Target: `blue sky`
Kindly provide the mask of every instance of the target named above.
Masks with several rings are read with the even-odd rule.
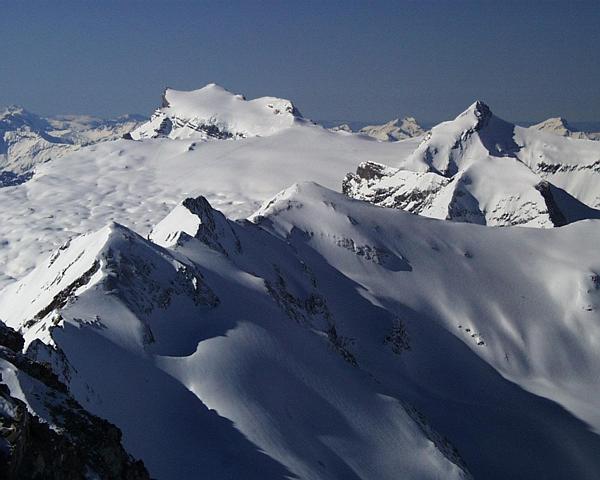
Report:
[[[564,1],[360,1],[166,1],[24,1],[0,0],[0,104],[19,104],[41,114],[86,113],[108,116],[130,112],[149,113],[159,104],[162,88],[194,89],[213,81],[248,97],[271,95],[292,99],[304,114],[315,119],[380,120],[411,114],[428,123],[455,116],[477,98],[486,101],[498,115],[511,120],[536,120],[560,114],[574,121],[600,121],[600,2]]]

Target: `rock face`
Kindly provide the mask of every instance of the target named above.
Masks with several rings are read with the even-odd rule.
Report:
[[[561,117],[553,117],[532,126],[530,128],[553,134],[576,139],[600,140],[600,133],[586,132],[578,131],[574,129],[568,124],[567,120]]]
[[[168,89],[164,92],[162,106],[156,110],[149,121],[130,133],[129,137],[135,140],[147,138],[167,137],[174,139],[193,139],[197,140],[216,139],[238,139],[257,136],[268,136],[287,128],[303,118],[301,114],[289,100],[272,97],[263,97],[248,101],[243,96],[234,94],[215,84],[210,84],[198,90],[187,92]]]
[[[24,339],[16,332],[0,322],[0,477],[7,480],[36,479],[82,479],[86,478],[139,480],[150,479],[142,462],[134,460],[121,446],[121,432],[114,425],[87,412],[69,393],[67,388],[47,365],[34,361],[21,352]]]
[[[358,132],[383,141],[394,141],[421,136],[421,135],[425,134],[425,130],[418,124],[415,118],[411,117],[406,117],[402,119],[395,119],[382,125],[373,125],[364,127]]]
[[[175,245],[181,241],[185,241],[187,237],[195,238],[210,247],[226,255],[233,253],[241,253],[241,243],[229,222],[221,212],[213,209],[205,197],[200,196],[196,198],[187,198],[179,205],[164,219],[159,224],[155,226],[149,236],[152,241],[159,245],[167,247]]]
[[[417,148],[403,163],[400,168],[392,168],[370,162],[362,163],[355,173],[349,173],[342,183],[342,191],[350,197],[368,201],[380,206],[397,208],[435,218],[495,226],[508,226],[553,227],[588,218],[600,218],[600,211],[585,204],[552,183],[550,175],[570,166],[560,166],[554,173],[539,164],[527,165],[531,158],[544,158],[545,149],[557,150],[547,146],[537,147],[538,139],[523,138],[518,144],[517,127],[494,116],[489,107],[482,102],[477,102],[452,121],[443,123],[433,128]],[[573,166],[572,171],[579,172],[582,166]]]

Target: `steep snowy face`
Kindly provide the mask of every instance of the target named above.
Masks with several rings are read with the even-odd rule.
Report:
[[[7,324],[24,329],[26,345],[36,338],[52,343],[50,334],[53,327],[62,324],[64,312],[76,298],[86,298],[86,292],[100,291],[107,296],[106,301],[92,305],[96,312],[93,316],[71,317],[70,321],[76,325],[89,324],[101,327],[112,326],[113,341],[129,346],[133,345],[141,347],[149,343],[160,344],[161,340],[152,334],[150,324],[155,309],[167,310],[178,303],[180,296],[189,304],[189,315],[193,315],[197,308],[209,308],[218,304],[218,299],[205,285],[200,274],[194,267],[181,262],[166,251],[119,224],[113,223],[97,232],[79,237],[64,245],[39,267],[36,275],[28,276],[20,286],[13,285],[9,288],[17,302],[11,306],[0,301],[0,309]],[[38,291],[33,301],[24,302],[17,299],[28,297],[28,291]],[[113,318],[116,311],[121,313],[119,318]],[[103,311],[110,312],[104,321]],[[25,323],[19,323],[19,319],[26,319]],[[118,322],[111,326],[110,321]]]
[[[443,123],[433,128],[413,153],[396,169],[386,169],[369,161],[360,165],[355,174],[348,174],[342,184],[342,191],[353,198],[365,200],[381,206],[398,208],[436,218],[497,226],[553,227],[587,218],[600,218],[600,212],[581,201],[586,201],[595,193],[600,193],[599,187],[589,191],[578,186],[584,181],[581,173],[584,169],[596,176],[598,168],[585,164],[594,153],[600,155],[600,148],[593,148],[590,141],[583,145],[572,145],[571,152],[579,162],[572,166],[559,164],[555,171],[568,170],[569,182],[559,179],[553,170],[543,164],[531,165],[532,158],[543,159],[547,151],[555,158],[557,148],[548,142],[547,134],[531,135],[532,130],[519,128],[494,116],[488,106],[481,102],[476,102],[453,121]],[[566,153],[570,145],[560,144],[565,141],[554,137],[554,141],[564,148],[564,160],[573,163],[574,159]],[[569,188],[573,183],[577,188]]]
[[[454,441],[463,432],[484,457],[487,448],[496,449],[502,435],[491,434],[495,423],[505,426],[508,419],[479,417],[481,407],[458,392],[464,386],[451,384],[463,377],[468,390],[486,384],[484,397],[500,394],[485,378],[488,374],[464,363],[437,342],[437,334],[425,327],[430,321],[441,327],[483,361],[527,391],[553,400],[581,419],[597,432],[600,428],[596,394],[600,357],[597,347],[600,292],[599,263],[596,244],[600,223],[596,221],[583,222],[559,229],[493,229],[435,221],[388,209],[376,209],[363,202],[352,202],[312,184],[303,184],[283,193],[263,209],[255,220],[268,230],[288,240],[298,251],[315,250],[317,258],[323,258],[355,283],[354,289],[402,318],[407,335],[417,343],[420,339],[427,345],[423,357],[408,352],[403,356],[407,370],[415,368],[434,382],[437,396],[446,388],[457,394],[454,401],[469,403],[467,417],[480,419],[487,427],[487,439],[475,440],[464,417],[455,424],[456,433],[444,432]],[[431,356],[440,347],[442,352],[437,360],[449,366],[457,360],[457,373],[444,372],[434,375],[419,361],[436,362]],[[364,335],[346,325],[344,331],[347,336],[357,339],[351,350],[361,366],[365,364]],[[517,443],[514,452],[506,456],[525,465],[533,459],[517,451],[525,445]],[[561,428],[554,431],[557,448],[564,451]],[[551,426],[553,414],[547,409],[542,422]],[[471,467],[475,468],[459,442],[457,446]],[[595,469],[581,465],[585,478]],[[588,438],[595,446],[600,438],[593,433]],[[512,394],[507,394],[506,401],[502,410],[511,402]],[[371,371],[378,380],[387,375]],[[491,478],[489,474],[473,470],[484,478]],[[419,372],[413,379],[420,384]],[[549,476],[561,478],[557,471]],[[423,410],[429,418],[432,410]],[[527,478],[538,476],[521,473]]]
[[[51,127],[47,121],[27,111],[21,107],[11,106],[0,111],[0,170],[8,171],[17,174],[21,174],[29,170],[35,165],[63,155],[72,150],[71,142],[53,136],[47,132]]]
[[[415,409],[392,392],[386,392],[358,367],[350,339],[345,336],[345,309],[321,282],[327,284],[339,274],[296,251],[288,242],[249,222],[230,222],[202,197],[185,199],[152,233],[162,239],[178,238],[172,249],[161,248],[119,225],[111,225],[95,233],[75,239],[20,282],[3,291],[0,301],[0,316],[24,332],[30,355],[50,364],[84,407],[121,427],[125,448],[143,460],[154,479],[199,478],[208,473],[214,478],[278,478],[340,479],[350,472],[356,478],[395,478],[400,470],[406,479],[471,478],[458,452]],[[358,296],[346,300],[393,329],[393,317]],[[402,349],[399,333],[393,343]],[[376,342],[386,357],[390,353]],[[330,273],[321,278],[321,267]]]
[[[168,89],[164,93],[162,107],[156,110],[150,121],[131,132],[131,138],[137,140],[145,138],[167,137],[173,139],[235,139],[259,136],[268,136],[294,125],[302,116],[292,103],[288,100],[271,97],[263,97],[248,101],[241,95],[234,94],[215,84],[210,84],[200,89],[188,92]]]
[[[241,247],[240,241],[230,223],[222,213],[213,209],[205,197],[187,198],[180,204],[151,231],[149,239],[159,245],[167,247],[176,245],[190,238],[195,238],[225,255],[234,252],[240,253]]]
[[[71,241],[29,275],[0,293],[0,317],[23,332],[30,357],[50,364],[84,408],[121,428],[125,447],[144,462],[153,478],[197,478],[209,471],[214,477],[340,479],[398,478],[468,478],[467,467],[477,479],[595,477],[599,468],[599,431],[597,322],[600,302],[597,253],[598,221],[588,221],[558,229],[499,229],[437,221],[356,201],[313,183],[301,183],[280,192],[247,221],[230,222],[202,197],[187,198],[153,228],[149,241],[117,224]],[[391,172],[384,168],[372,173],[382,177]],[[507,461],[497,462],[499,451]]]
[[[577,139],[600,140],[600,133],[583,132],[575,130],[568,124],[567,120],[561,117],[553,117],[555,118],[550,118],[532,126],[530,128],[557,135]]]
[[[409,138],[418,137],[425,134],[425,130],[419,125],[414,117],[406,117],[402,119],[395,119],[382,125],[372,125],[363,127],[359,132],[382,141],[395,141]]]

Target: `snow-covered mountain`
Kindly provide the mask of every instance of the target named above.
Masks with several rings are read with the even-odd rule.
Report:
[[[89,456],[89,445],[108,435],[110,443],[98,446],[129,473],[97,474],[101,478],[144,478],[146,467],[151,478],[340,479],[516,478],[595,479],[600,468],[599,348],[600,268],[596,245],[600,232],[600,143],[515,126],[498,118],[481,102],[422,136],[396,141],[376,141],[364,134],[327,129],[303,119],[290,101],[268,97],[249,101],[213,84],[192,92],[165,91],[165,104],[126,138],[84,145],[88,140],[122,135],[136,118],[103,124],[85,116],[45,120],[22,112],[11,117],[10,128],[70,151],[39,160],[26,153],[17,164],[31,167],[0,173],[0,319],[20,333],[0,329],[0,469],[7,442],[14,462],[16,417],[41,426],[42,443],[50,436],[79,457],[73,471],[103,468],[102,458]],[[92,425],[87,436],[52,417],[57,404],[79,423]],[[49,459],[54,449],[39,453]]]
[[[142,115],[125,115],[112,119],[105,119],[97,117],[85,115],[65,115],[50,117],[46,118],[52,129],[50,133],[54,136],[71,142],[74,144],[83,146],[105,141],[109,141],[119,139],[128,134],[142,124],[146,119]]]
[[[83,116],[65,116],[44,118],[30,112],[21,107],[11,106],[0,110],[0,171],[2,175],[18,175],[19,177],[11,179],[13,185],[30,178],[25,173],[30,172],[35,166],[48,161],[59,158],[85,145],[120,138],[140,124],[138,116],[128,116],[113,120],[103,120],[95,117]],[[10,183],[0,180],[0,186],[5,186]]]
[[[553,135],[515,126],[496,117],[485,103],[476,102],[453,121],[445,122],[433,128],[418,147],[396,169],[370,162],[361,164],[355,173],[348,174],[343,183],[343,190],[348,196],[388,207],[399,208],[430,217],[497,226],[519,225],[541,227],[559,226],[586,218],[600,218],[600,211],[596,210],[600,205],[600,147],[596,142],[565,139]]]
[[[567,120],[561,117],[552,117],[532,126],[531,128],[561,136],[579,139],[600,140],[600,133],[586,132],[578,131],[574,129],[568,124]]]
[[[380,125],[371,125],[363,127],[359,132],[382,141],[396,141],[421,136],[425,134],[425,130],[419,125],[415,118],[411,117],[406,117],[401,119],[394,119],[387,123]]]
[[[130,133],[130,137],[136,140],[147,138],[167,137],[174,139],[190,139],[203,140],[211,138],[222,139],[236,139],[259,136],[267,136],[278,132],[291,126],[295,123],[303,120],[301,114],[289,100],[272,97],[263,97],[248,101],[241,95],[233,94],[217,84],[210,84],[200,89],[188,92],[166,89],[163,95],[162,107],[158,108],[149,121]]]
[[[333,132],[337,132],[346,133],[348,134],[353,133],[352,128],[346,123],[345,123],[329,128]]]
[[[248,221],[230,222],[202,197],[187,199],[153,229],[148,240],[117,223],[70,241],[23,279],[0,294],[0,317],[23,331],[29,357],[50,363],[83,407],[120,427],[126,449],[142,460],[154,478],[194,478],[211,471],[211,478],[398,478],[470,478],[547,478],[594,478],[600,467],[597,404],[599,356],[595,343],[599,298],[597,250],[598,222],[585,222],[555,230],[499,229],[437,221],[356,201],[312,183],[294,185],[269,201]]]
[[[51,126],[46,120],[16,106],[11,106],[0,110],[0,170],[20,174],[29,170],[35,165],[63,155],[72,149],[72,142],[61,139],[50,134]]]

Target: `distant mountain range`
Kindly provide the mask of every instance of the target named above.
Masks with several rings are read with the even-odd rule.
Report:
[[[0,110],[0,170],[9,171],[15,173],[23,173],[31,169],[37,164],[60,157],[81,147],[102,141],[114,140],[119,138],[136,127],[141,121],[143,117],[135,115],[130,115],[110,120],[106,120],[90,116],[78,116],[74,115],[43,118],[18,106],[11,106]]]

